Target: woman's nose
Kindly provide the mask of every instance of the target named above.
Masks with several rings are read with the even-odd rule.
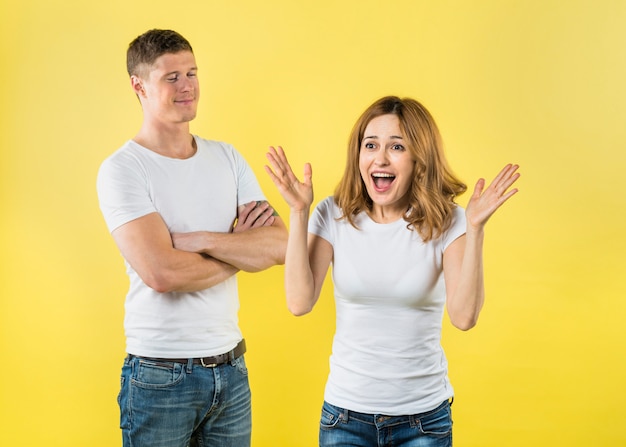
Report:
[[[385,165],[388,163],[387,152],[382,148],[376,152],[375,157],[375,163],[378,165]]]

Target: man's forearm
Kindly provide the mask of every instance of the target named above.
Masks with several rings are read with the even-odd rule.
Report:
[[[214,286],[226,280],[237,273],[239,269],[232,265],[210,257],[197,254],[202,257],[194,267],[178,268],[172,265],[171,275],[171,279],[165,283],[168,291],[185,292],[192,292],[206,289]]]
[[[273,225],[256,228],[241,232],[222,233],[216,232],[175,233],[171,235],[175,247],[181,250],[207,255],[220,261],[229,264],[238,269],[249,272],[255,272],[263,270],[275,265],[284,263],[287,238],[288,234],[283,223],[279,221]]]
[[[144,282],[148,286],[159,292],[186,291],[196,291],[208,288],[222,282],[237,273],[238,269],[232,265],[195,253],[178,249],[172,246],[172,239],[160,216],[156,213],[151,213],[128,223],[116,229],[112,234],[123,256]]]
[[[237,273],[239,269],[229,264],[199,253],[190,253],[179,250],[172,249],[168,253],[164,253],[154,262],[146,263],[136,270],[146,285],[161,293],[176,292],[194,292],[212,287],[224,281]]]
[[[258,228],[239,233],[207,233],[207,246],[204,253],[223,262],[230,264],[241,270],[248,272],[257,272],[278,264],[284,264],[287,239],[287,233],[284,227],[276,226],[268,226],[266,227]]]

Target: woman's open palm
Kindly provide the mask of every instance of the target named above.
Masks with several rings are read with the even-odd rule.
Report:
[[[466,208],[466,217],[469,225],[476,227],[484,226],[489,219],[499,207],[518,191],[517,188],[508,190],[517,180],[521,175],[517,172],[518,165],[507,164],[500,172],[488,187],[485,190],[485,179],[479,179],[476,185],[473,193]]]
[[[300,182],[294,174],[285,154],[281,146],[276,147],[278,148],[271,147],[266,155],[272,167],[265,166],[266,173],[267,172],[291,210],[296,211],[308,210],[313,202],[312,171],[311,165],[308,163],[304,164],[303,182]]]

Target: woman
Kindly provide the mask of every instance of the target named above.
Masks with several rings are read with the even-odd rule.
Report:
[[[266,170],[290,208],[290,230],[285,265],[285,285],[288,308],[296,315],[310,313],[318,298],[331,261],[336,305],[336,328],[320,426],[320,446],[448,446],[452,444],[452,424],[450,407],[453,391],[447,377],[447,362],[440,343],[442,319],[445,305],[452,324],[462,330],[468,330],[476,324],[484,299],[482,254],[485,224],[497,209],[518,191],[510,188],[519,177],[517,165],[507,165],[486,189],[484,179],[479,179],[465,211],[454,203],[455,197],[467,189],[451,172],[444,158],[440,134],[431,115],[419,102],[408,98],[384,97],[373,104],[360,116],[351,133],[345,172],[334,194],[318,204],[309,220],[310,207],[313,201],[312,170],[310,164],[305,164],[303,182],[296,178],[282,149],[269,148]]]

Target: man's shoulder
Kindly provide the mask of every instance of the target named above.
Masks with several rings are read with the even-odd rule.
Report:
[[[209,139],[194,135],[198,150],[218,150],[223,151],[228,153],[236,151],[233,145],[224,141]]]
[[[103,160],[102,164],[112,163],[120,159],[124,159],[132,156],[133,148],[133,144],[132,140],[128,140],[122,144],[122,145],[109,155]]]
[[[131,140],[129,140],[102,161],[98,170],[98,175],[99,179],[121,179],[142,170],[144,163],[141,159],[141,152]]]
[[[215,157],[221,158],[223,160],[228,160],[229,163],[240,166],[245,164],[245,157],[231,144],[223,141],[206,139],[194,135],[197,145],[198,153],[206,156],[211,159],[215,159]]]

